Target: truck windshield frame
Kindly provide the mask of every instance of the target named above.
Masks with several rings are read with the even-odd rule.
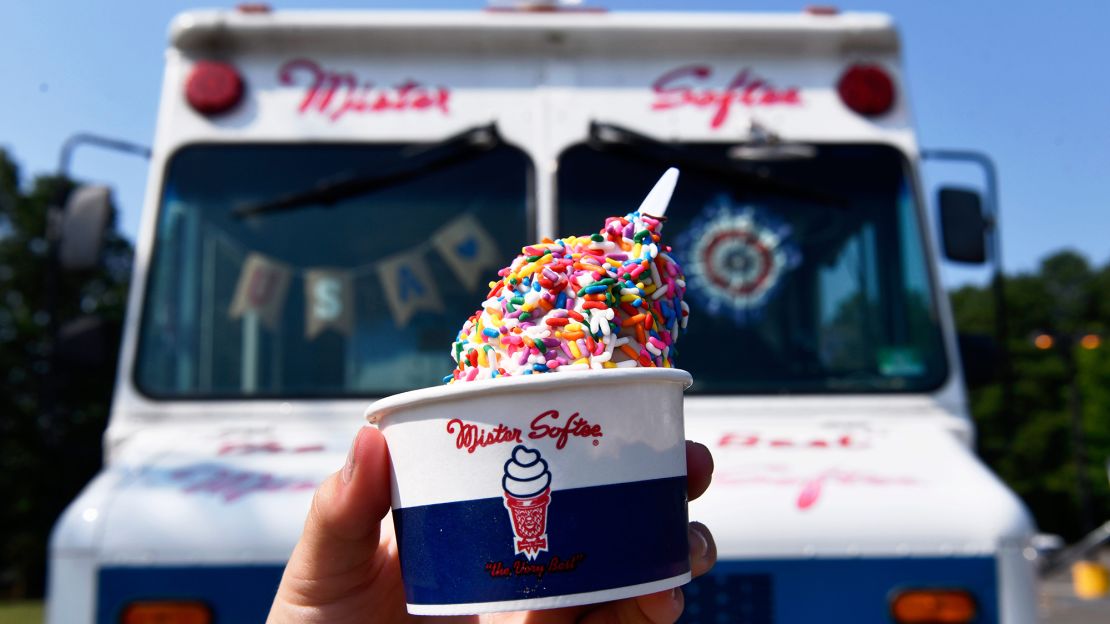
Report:
[[[721,166],[684,170],[668,212],[664,238],[686,271],[690,312],[688,332],[678,340],[676,366],[690,370],[695,380],[689,394],[872,394],[932,392],[946,383],[950,373],[937,301],[938,296],[911,166],[901,150],[886,144],[815,144],[813,157],[768,161],[738,161],[728,156],[735,143],[672,143],[687,157]],[[666,164],[665,154],[646,145],[642,151],[608,149],[595,141],[571,145],[560,155],[556,186],[558,232],[586,231],[623,205],[632,210]],[[782,187],[807,188],[843,200],[831,204],[776,190],[774,186],[745,184],[754,175],[776,180]],[[729,178],[728,169],[744,172]]]
[[[166,159],[150,265],[143,286],[143,306],[131,381],[141,394],[155,400],[226,400],[377,397],[437,383],[453,368],[448,349],[462,323],[489,289],[484,278],[506,264],[535,234],[534,166],[527,153],[503,142],[394,184],[349,197],[291,210],[244,216],[234,214],[237,207],[302,191],[349,171],[386,169],[424,143],[343,142],[339,143],[199,143],[182,146]]]

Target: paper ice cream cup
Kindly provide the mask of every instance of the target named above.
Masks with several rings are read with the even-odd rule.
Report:
[[[392,467],[392,505],[408,611],[415,615],[447,615],[562,607],[621,599],[669,589],[690,581],[687,536],[686,475],[682,392],[693,381],[686,371],[660,368],[636,368],[557,373],[461,383],[407,392],[377,401],[367,411],[367,419],[378,424],[388,443]]]

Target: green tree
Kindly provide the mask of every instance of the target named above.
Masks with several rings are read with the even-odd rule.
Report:
[[[0,491],[7,503],[0,507],[0,591],[13,597],[41,595],[44,587],[47,540],[56,517],[100,467],[100,437],[105,427],[115,374],[115,342],[104,366],[78,370],[49,357],[51,342],[45,287],[48,250],[45,234],[47,207],[74,187],[73,181],[47,176],[38,177],[24,189],[16,163],[0,150],[0,383],[5,388],[0,394]],[[59,281],[57,319],[60,326],[83,315],[96,315],[118,329],[122,324],[126,290],[130,275],[132,248],[112,227],[107,239],[101,267],[85,275],[62,274]],[[55,408],[51,414],[44,413],[39,403],[45,387],[51,391]]]
[[[1014,379],[1014,412],[1008,427],[1002,413],[1001,386],[994,384],[970,390],[970,407],[978,429],[980,456],[1028,503],[1041,529],[1075,539],[1082,533],[1068,397],[1071,380],[1069,354],[1059,349],[1036,349],[1032,340],[1039,332],[1071,337],[1104,330],[1110,317],[1110,264],[1094,271],[1083,256],[1073,251],[1060,251],[1044,259],[1037,272],[1009,277],[1006,288],[1010,334],[1008,343]],[[1077,375],[1083,402],[1083,426],[1089,462],[1085,477],[1092,491],[1096,520],[1110,518],[1110,489],[1105,462],[1110,456],[1110,352],[1105,342],[1096,350],[1075,349]],[[993,334],[994,308],[988,287],[965,286],[950,293],[957,328],[964,333]]]

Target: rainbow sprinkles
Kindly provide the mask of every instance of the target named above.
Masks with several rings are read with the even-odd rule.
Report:
[[[559,371],[635,367],[674,367],[678,335],[686,326],[689,309],[683,299],[687,284],[680,268],[670,255],[670,247],[662,244],[660,232],[665,219],[645,213],[641,209],[621,217],[609,217],[600,233],[544,241],[524,248],[509,266],[497,272],[501,279],[490,283],[490,291],[481,308],[465,322],[451,350],[458,367],[444,378],[445,383]],[[675,171],[669,182],[673,190]],[[671,194],[667,189],[664,205]]]

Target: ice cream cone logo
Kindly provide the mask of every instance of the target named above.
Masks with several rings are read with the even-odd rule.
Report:
[[[513,450],[510,458],[505,464],[502,482],[506,508],[509,513],[514,533],[514,554],[524,554],[530,560],[534,560],[540,551],[548,551],[548,543],[546,531],[547,513],[551,498],[551,476],[547,463],[541,456],[538,450],[529,449],[523,445],[517,445]]]

